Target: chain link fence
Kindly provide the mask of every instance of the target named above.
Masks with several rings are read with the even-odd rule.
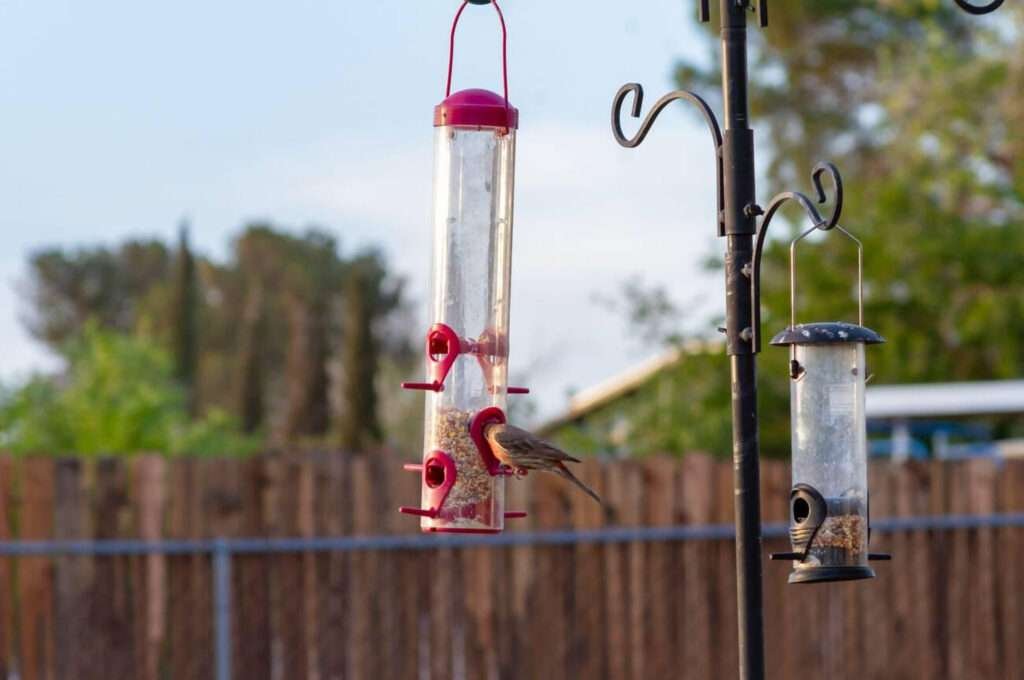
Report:
[[[733,676],[736,656],[731,525],[703,525],[512,533],[491,537],[402,536],[178,541],[25,541],[0,543],[4,582],[3,674],[7,679],[172,678],[176,680],[352,679],[716,678]],[[766,599],[771,677],[791,677],[810,668],[825,677],[924,677],[891,673],[895,656],[930,658],[933,678],[1016,677],[1017,647],[1003,646],[1005,628],[1020,632],[1021,613],[972,596],[962,600],[963,610],[949,609],[951,592],[972,593],[985,570],[970,568],[976,584],[955,584],[958,564],[977,553],[985,541],[1021,547],[1024,513],[977,516],[907,517],[876,522],[880,542],[897,552],[894,564],[882,566],[879,579],[858,584],[783,586],[788,564],[767,565]],[[903,603],[898,589],[911,582],[897,574],[941,552],[924,597]],[[776,522],[764,527],[768,548],[785,547],[786,525]],[[997,578],[996,591],[1016,604],[1020,593]],[[969,626],[978,624],[989,640],[987,652]],[[975,675],[988,654],[994,674]]]

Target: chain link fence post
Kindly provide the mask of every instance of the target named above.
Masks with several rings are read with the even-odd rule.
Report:
[[[231,552],[227,541],[218,537],[214,542],[212,555],[213,563],[214,598],[215,674],[216,680],[232,680],[231,612],[232,603],[231,582]]]

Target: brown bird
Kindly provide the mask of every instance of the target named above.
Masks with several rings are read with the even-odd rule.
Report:
[[[525,430],[508,424],[489,424],[484,429],[484,435],[497,459],[517,472],[521,470],[546,470],[564,477],[576,485],[600,504],[601,500],[598,495],[575,476],[565,465],[565,461],[577,463],[581,461]]]

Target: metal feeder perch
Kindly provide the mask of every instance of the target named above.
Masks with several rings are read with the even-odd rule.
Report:
[[[478,88],[451,93],[455,30],[468,0],[459,9],[452,26],[446,98],[435,108],[434,227],[432,289],[429,313],[433,323],[426,336],[425,348],[428,382],[403,383],[403,388],[427,391],[423,464],[407,464],[405,468],[422,474],[421,507],[400,507],[402,513],[420,516],[423,531],[463,533],[496,533],[503,530],[505,518],[523,517],[526,513],[505,511],[505,478],[513,473],[497,461],[483,435],[483,426],[493,422],[505,423],[506,394],[524,394],[529,390],[507,385],[515,145],[518,111],[509,103],[505,54],[506,30],[500,7],[493,1],[502,28],[504,96]]]
[[[867,479],[867,440],[865,410],[866,375],[865,346],[885,342],[879,334],[863,325],[862,244],[841,226],[834,227],[855,242],[858,248],[858,324],[839,322],[797,324],[795,320],[795,248],[798,242],[822,225],[815,225],[792,242],[790,249],[791,325],[772,339],[771,344],[791,347],[792,489],[790,495],[790,533],[792,552],[772,554],[772,559],[793,559],[789,583],[826,582],[872,578],[876,575],[868,565],[869,560],[889,559],[888,555],[869,553],[869,509]]]

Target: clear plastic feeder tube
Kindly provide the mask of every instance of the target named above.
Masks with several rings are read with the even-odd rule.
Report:
[[[431,334],[428,340],[427,367],[442,383],[441,390],[428,392],[425,424],[423,508],[436,508],[435,516],[423,516],[422,527],[429,531],[492,532],[503,530],[505,478],[495,462],[480,449],[487,446],[479,435],[480,419],[503,420],[506,408],[515,143],[514,128],[476,125],[440,125],[435,132],[433,263],[430,310]],[[447,473],[454,473],[454,481],[444,479],[437,461],[446,456],[452,461]],[[448,366],[438,375],[439,362]],[[446,494],[436,492],[447,485]]]
[[[875,574],[868,566],[869,512],[867,476],[867,436],[865,410],[865,345],[883,341],[875,332],[858,325],[842,323],[821,323],[793,326],[777,336],[772,344],[789,346],[791,354],[792,489],[790,499],[791,521],[790,532],[794,561],[790,582],[827,581],[870,578]]]
[[[506,386],[507,368],[515,138],[514,130],[444,126],[435,129],[434,231],[431,300],[431,320],[453,329],[463,341],[462,353],[449,373],[443,399],[465,406],[484,407],[494,391],[488,388]]]
[[[797,377],[791,380],[792,466],[794,488],[804,484],[817,491],[825,501],[825,515],[811,540],[808,558],[794,565],[799,569],[820,566],[867,566],[867,479],[864,363],[865,351],[862,342],[821,345],[794,345],[793,358],[799,365]],[[794,495],[793,520],[806,519],[810,509],[803,506],[812,502]]]

